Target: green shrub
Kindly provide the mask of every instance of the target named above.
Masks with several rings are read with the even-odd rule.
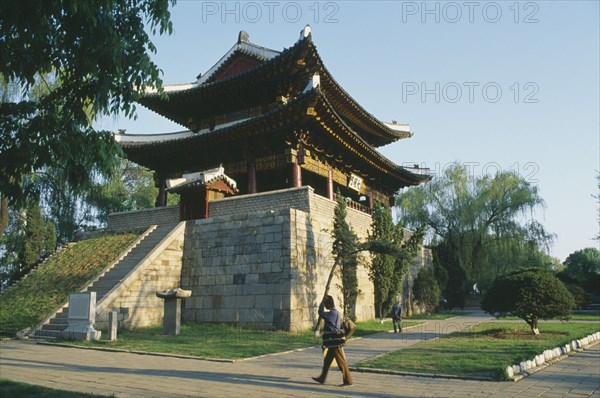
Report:
[[[528,269],[511,273],[497,278],[488,291],[482,302],[482,309],[491,314],[495,314],[500,317],[511,315],[516,316],[526,321],[534,334],[539,334],[538,319],[568,318],[575,304],[573,297],[563,283],[554,275],[548,271],[540,269]]]
[[[413,294],[416,301],[424,306],[427,312],[431,312],[439,303],[441,295],[441,290],[438,284],[433,271],[428,268],[422,268],[419,272],[416,279],[414,280],[413,289]]]

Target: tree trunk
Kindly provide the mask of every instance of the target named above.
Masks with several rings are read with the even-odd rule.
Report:
[[[336,259],[330,271],[326,285],[324,295],[322,301],[328,293],[335,271],[336,268],[338,264],[337,259]],[[317,334],[320,327],[321,321],[321,317],[319,314],[314,330],[315,335]]]
[[[527,322],[531,328],[533,334],[535,335],[539,335],[540,331],[539,333],[538,321],[537,318],[533,318],[527,321]]]
[[[1,194],[2,198],[1,197],[0,212],[0,236],[2,236],[8,225],[8,200],[5,194]]]

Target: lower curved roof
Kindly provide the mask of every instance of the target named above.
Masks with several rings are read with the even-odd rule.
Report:
[[[217,126],[212,130],[205,129],[196,133],[189,131],[172,134],[137,136],[125,134],[115,136],[130,160],[154,170],[173,175],[188,170],[199,170],[211,165],[241,160],[248,151],[257,151],[264,155],[280,154],[290,147],[290,142],[299,132],[303,132],[302,146],[327,152],[329,156],[328,162],[350,172],[355,173],[368,180],[372,186],[377,187],[383,192],[393,194],[403,187],[414,185],[430,180],[431,176],[414,173],[396,164],[381,154],[351,128],[337,113],[322,91],[317,87],[306,92],[292,100],[258,116]]]

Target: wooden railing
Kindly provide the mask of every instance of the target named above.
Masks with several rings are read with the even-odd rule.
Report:
[[[372,214],[372,209],[358,202],[356,202],[348,198],[345,199],[347,208],[351,208],[368,214]]]

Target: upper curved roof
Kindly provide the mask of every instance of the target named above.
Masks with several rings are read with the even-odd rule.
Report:
[[[249,42],[247,34],[241,32],[237,43],[212,67],[193,83],[175,86],[164,86],[168,100],[156,92],[148,92],[138,101],[144,106],[192,130],[197,130],[202,119],[275,101],[276,97],[295,97],[302,92],[308,79],[315,74],[320,75],[321,89],[333,107],[340,116],[352,129],[372,146],[377,147],[411,136],[410,132],[401,125],[387,125],[370,114],[341,87],[325,67],[313,42],[309,25],[301,33],[299,40],[291,47],[279,52]]]

